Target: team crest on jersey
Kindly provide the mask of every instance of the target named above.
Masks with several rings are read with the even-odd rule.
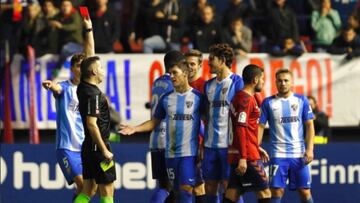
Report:
[[[291,107],[293,111],[296,111],[298,108],[298,104],[292,104]]]
[[[193,103],[193,101],[186,101],[186,105],[188,109],[189,108],[192,107]]]
[[[222,94],[225,94],[227,92],[228,88],[223,88],[222,90]]]

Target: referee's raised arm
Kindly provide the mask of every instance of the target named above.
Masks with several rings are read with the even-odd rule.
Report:
[[[85,29],[84,31],[85,31],[84,49],[84,53],[86,57],[87,58],[95,55],[95,46],[93,34],[92,22],[91,21],[90,16],[86,16],[88,17],[83,17],[83,21]]]

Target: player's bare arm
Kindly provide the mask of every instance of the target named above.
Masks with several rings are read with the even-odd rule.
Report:
[[[261,147],[260,146],[262,142],[265,126],[266,125],[260,124],[258,126],[258,138],[259,150],[261,158],[264,163],[267,163],[270,159],[268,154],[265,149],[264,149]]]
[[[268,153],[267,154],[266,150],[259,146],[259,151],[261,158],[261,160],[264,162],[262,163],[267,163],[270,159]]]
[[[124,135],[131,135],[137,132],[147,132],[152,131],[158,124],[159,126],[160,120],[153,118],[152,119],[145,122],[137,126],[121,125],[120,128],[121,130],[118,132]]]
[[[314,151],[313,153],[314,147],[314,138],[315,132],[314,127],[313,120],[308,120],[305,125],[306,127],[306,150],[304,155],[305,163],[308,164],[313,161],[314,155]]]
[[[263,137],[265,126],[266,125],[260,124],[258,126],[258,144],[261,145]]]
[[[86,122],[92,139],[97,145],[105,158],[108,160],[112,160],[113,156],[113,155],[107,148],[103,140],[102,139],[100,131],[97,125],[97,117],[87,116],[86,118]]]
[[[236,130],[234,132],[234,139],[239,139],[239,143],[240,143],[237,147],[239,151],[240,157],[236,171],[241,175],[244,175],[247,169],[247,147],[247,136],[246,130],[247,130],[245,126],[236,126]],[[242,110],[238,111],[241,112],[241,111]]]
[[[94,39],[92,29],[92,23],[90,17],[84,17],[83,20],[84,25],[85,29],[85,33],[84,48],[84,53],[86,56],[87,57],[94,56],[95,54]]]
[[[62,90],[61,86],[59,84],[55,83],[50,80],[46,80],[42,82],[42,86],[47,90],[49,90],[56,94],[60,94]]]

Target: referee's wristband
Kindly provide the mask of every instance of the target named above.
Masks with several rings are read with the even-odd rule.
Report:
[[[89,28],[85,29],[85,32],[89,32],[93,31],[93,28]]]

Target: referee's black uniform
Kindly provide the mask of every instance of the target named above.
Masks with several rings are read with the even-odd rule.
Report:
[[[109,105],[105,95],[101,91],[96,85],[93,85],[83,81],[82,80],[77,89],[77,94],[79,102],[79,109],[85,131],[85,139],[82,146],[81,156],[82,160],[83,168],[83,179],[95,179],[97,184],[107,184],[113,182],[116,178],[115,170],[115,166],[104,172],[100,166],[100,162],[104,161],[105,158],[97,145],[93,141],[87,126],[86,121],[86,116],[97,117],[97,125],[100,131],[102,139],[106,145],[106,146],[111,152],[110,146],[108,140],[110,133],[110,118]]]

